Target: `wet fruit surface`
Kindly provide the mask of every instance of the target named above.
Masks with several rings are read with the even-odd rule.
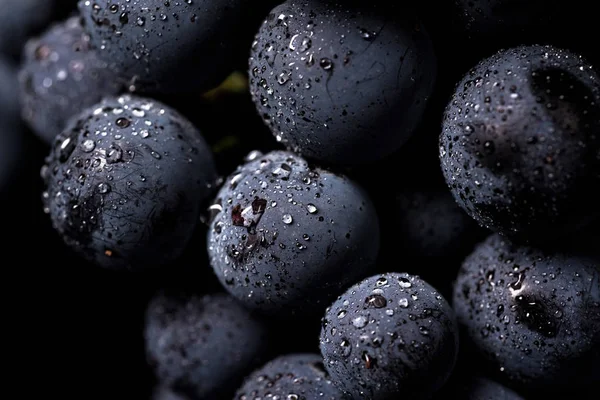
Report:
[[[79,9],[94,47],[98,49],[100,58],[108,62],[111,67],[133,91],[172,93],[212,89],[231,72],[229,67],[236,44],[235,30],[228,29],[233,25],[239,25],[245,16],[242,6],[244,2],[240,0],[220,0],[216,1],[198,0],[129,0],[103,1],[79,0]]]
[[[600,79],[594,69],[578,55],[548,46],[525,46],[502,51],[482,61],[463,77],[446,109],[439,149],[442,168],[448,185],[457,202],[481,225],[498,232],[532,242],[555,241],[589,223],[599,215],[599,192],[595,189],[600,182],[600,121],[595,117],[600,110]]]
[[[43,196],[45,211],[49,214],[54,226],[68,245],[88,259],[101,266],[122,269],[143,269],[163,265],[177,257],[188,242],[199,217],[201,202],[211,194],[210,187],[217,181],[213,159],[200,133],[186,120],[175,111],[153,100],[129,96],[108,99],[85,110],[70,121],[64,132],[58,136],[41,172],[46,186]]]
[[[107,69],[107,64],[99,60],[89,41],[89,36],[85,33],[78,17],[72,17],[67,20],[53,26],[38,38],[30,40],[24,50],[24,57],[19,74],[21,104],[23,117],[38,136],[49,145],[63,129],[69,118],[100,101],[106,96],[117,95],[122,89],[113,73]]]
[[[254,152],[250,153],[246,162],[225,180],[211,208],[215,217],[211,219],[208,236],[208,250],[212,267],[225,288],[247,306],[272,315],[319,314],[344,286],[369,274],[379,250],[379,228],[378,219],[373,206],[364,190],[346,177],[310,165],[302,158],[290,152],[274,151],[264,155]]]
[[[379,399],[391,399],[403,393],[414,398],[426,398],[444,385],[454,366],[458,352],[458,328],[454,314],[446,300],[432,287],[417,276],[400,273],[389,273],[370,277],[351,287],[336,300],[326,312],[322,324],[320,345],[325,367],[335,384],[354,398]]]
[[[532,400],[595,399],[600,379],[600,195],[600,57],[595,9],[585,0],[463,0],[404,2],[335,0],[0,0],[0,214],[5,234],[0,243],[6,271],[18,271],[16,298],[8,291],[8,344],[17,343],[17,361],[35,360],[37,374],[24,372],[13,392],[41,388],[40,397],[163,400],[394,400],[401,399]]]
[[[479,245],[463,264],[454,286],[453,304],[459,321],[465,329],[465,337],[483,356],[501,378],[520,388],[544,390],[567,385],[583,385],[597,382],[600,372],[597,367],[600,355],[600,262],[594,259],[555,253],[547,253],[531,248],[517,246],[497,235],[493,235]]]
[[[370,4],[354,8],[346,2],[322,2],[310,0],[296,2],[288,1],[274,8],[262,25],[253,44],[249,65],[250,89],[257,109],[277,140],[306,157],[338,164],[358,164],[382,158],[400,147],[412,133],[420,118],[433,88],[436,72],[436,61],[429,38],[423,26],[408,10],[400,11]]]
[[[293,400],[315,399],[332,400],[339,400],[348,399],[340,390],[335,387],[323,366],[322,356],[315,354],[287,354],[270,361],[247,377],[244,383],[235,395],[235,399],[246,400],[278,399]]]

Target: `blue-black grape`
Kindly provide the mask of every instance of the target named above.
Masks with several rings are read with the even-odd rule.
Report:
[[[282,355],[270,361],[256,370],[246,378],[243,384],[236,392],[235,399],[246,400],[278,399],[285,400],[310,400],[314,399],[333,400],[339,400],[348,399],[332,382],[323,365],[323,358],[317,354],[299,354]]]
[[[503,234],[531,242],[555,241],[581,228],[600,216],[600,192],[596,190],[600,180],[600,107],[600,78],[595,70],[581,57],[568,51],[548,46],[523,46],[501,51],[482,61],[463,77],[446,109],[440,141],[440,159],[445,178],[457,202],[481,225]]]
[[[107,64],[97,58],[96,51],[90,47],[89,37],[82,28],[79,17],[75,16],[52,26],[40,36],[30,40],[25,47],[24,55],[19,74],[22,115],[32,129],[44,142],[51,144],[54,139],[63,129],[68,119],[100,101],[103,97],[118,94],[121,89],[114,74],[107,68]]]
[[[346,177],[312,165],[296,154],[285,151],[274,151],[264,155],[254,152],[224,182],[211,209],[214,213],[208,233],[208,251],[212,267],[224,287],[247,306],[274,316],[320,314],[345,286],[369,274],[377,256],[379,248],[379,225],[377,215],[366,191]]]
[[[454,285],[453,305],[460,323],[464,328],[466,342],[478,351],[498,377],[512,386],[530,391],[550,391],[571,386],[580,387],[600,380],[600,271],[600,260],[587,257],[549,252],[515,244],[495,233],[480,244],[464,262]]]
[[[261,363],[268,350],[268,334],[263,323],[245,310],[236,300],[225,294],[214,294],[201,296],[183,293],[159,293],[150,302],[146,315],[146,323],[144,333],[148,360],[161,384],[171,389],[178,394],[200,399],[218,399],[234,391],[246,374]]]
[[[250,3],[243,0],[124,0],[100,1],[80,0],[79,7],[92,43],[98,49],[98,54],[133,90],[148,92],[175,93],[195,90],[199,91],[213,88],[231,72],[233,60],[240,45],[245,44],[242,27],[251,16],[248,7]]]
[[[46,187],[43,197],[45,210],[50,215],[54,227],[69,246],[89,260],[103,267],[119,269],[145,269],[164,265],[180,255],[197,225],[202,202],[212,195],[211,185],[216,181],[215,167],[212,155],[199,131],[176,111],[154,100],[132,96],[122,96],[117,98],[107,98],[100,103],[85,110],[71,119],[62,133],[58,135],[41,173]]]
[[[416,276],[403,273],[388,273],[372,276],[354,285],[339,297],[327,310],[323,320],[320,338],[320,347],[326,369],[329,373],[333,382],[353,398],[364,398],[372,400],[393,399],[403,396],[410,398],[427,398],[444,385],[454,368],[458,352],[458,327],[454,313],[447,301],[429,284]]]
[[[260,28],[253,43],[249,62],[250,90],[258,112],[279,141],[305,157],[336,164],[360,164],[380,159],[398,149],[410,136],[419,122],[432,91],[436,73],[436,60],[427,32],[409,10],[391,10],[381,4],[338,1],[326,2],[311,0],[294,1],[289,0],[272,9]]]

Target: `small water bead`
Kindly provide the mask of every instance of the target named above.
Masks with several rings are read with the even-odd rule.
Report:
[[[385,286],[388,282],[386,278],[382,277],[377,279],[376,284],[378,287]]]
[[[118,127],[124,129],[122,128],[126,128],[130,126],[131,122],[129,119],[123,117],[119,117],[115,122]]]
[[[315,214],[318,210],[316,206],[314,204],[310,203],[308,204],[307,205],[307,209],[310,214]]]
[[[95,140],[88,139],[84,141],[83,142],[81,146],[84,152],[88,153],[94,150],[96,145],[94,141]]]
[[[132,115],[139,118],[145,117],[145,115],[146,115],[144,110],[138,108],[134,108],[133,110],[132,108]]]
[[[109,149],[107,150],[106,155],[106,161],[109,165],[110,164],[116,163],[122,160],[122,156],[123,154],[121,148],[115,145],[111,145]]]
[[[245,162],[250,162],[255,160],[263,155],[263,154],[261,151],[257,150],[253,150],[248,153],[244,159]]]
[[[408,288],[412,287],[412,284],[408,278],[402,277],[398,279],[399,283],[402,288]]]
[[[375,294],[368,296],[365,300],[365,304],[368,306],[376,308],[382,308],[386,306],[387,304],[387,300],[380,294]]]
[[[341,319],[345,317],[347,313],[347,311],[346,310],[342,310],[340,311],[339,311],[337,315],[338,319]]]
[[[409,302],[407,298],[401,298],[398,303],[400,307],[404,308],[408,308],[409,304]]]
[[[364,316],[359,316],[355,318],[352,321],[353,326],[360,329],[366,326],[368,322],[368,319]]]
[[[359,29],[360,35],[364,40],[371,41],[372,41],[376,38],[377,34],[376,32],[371,32],[363,28]]]
[[[277,81],[281,86],[290,80],[290,74],[283,72],[278,76]]]
[[[327,58],[322,58],[320,61],[319,65],[325,70],[328,71],[333,69],[333,62],[331,59]]]
[[[98,189],[98,192],[102,194],[105,194],[109,192],[110,190],[110,186],[106,183],[101,183],[97,185]]]
[[[282,216],[282,220],[284,224],[288,224],[288,225],[292,223],[293,221],[293,217],[289,214],[285,214]]]

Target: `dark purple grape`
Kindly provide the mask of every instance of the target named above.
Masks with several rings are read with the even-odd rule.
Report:
[[[535,242],[559,241],[561,237],[571,234],[600,216],[600,192],[596,190],[600,179],[600,79],[593,67],[576,54],[549,46],[524,46],[502,51],[482,61],[463,77],[446,109],[440,141],[440,159],[446,181],[459,205],[481,225],[498,232],[524,241]]]
[[[430,285],[418,277],[403,273],[388,273],[369,277],[349,288],[325,311],[320,338],[320,346],[325,368],[336,385],[353,398],[364,398],[374,400],[396,399],[403,396],[407,398],[427,398],[443,386],[453,370],[458,355],[458,327],[454,313],[445,299]]]
[[[289,0],[274,8],[263,23],[252,46],[249,64],[250,88],[257,110],[276,138],[291,149],[310,159],[339,164],[362,164],[380,159],[398,149],[411,135],[422,117],[428,97],[431,95],[436,73],[436,61],[428,35],[425,29],[409,10],[392,8],[371,2],[323,1],[309,0],[295,1]]]
[[[312,165],[296,154],[285,151],[273,151],[264,155],[254,152],[250,153],[245,163],[237,168],[225,181],[217,195],[211,210],[213,214],[208,235],[208,251],[212,267],[223,286],[246,306],[272,316],[291,317],[310,314],[320,315],[326,307],[346,286],[369,274],[375,263],[379,248],[379,221],[373,205],[365,191],[358,185],[346,177]]]
[[[466,342],[480,354],[498,377],[513,386],[536,393],[548,392],[573,386],[578,388],[596,382],[600,379],[600,275],[600,263],[598,259],[543,251],[514,244],[495,233],[478,246],[464,262],[454,285],[453,306],[464,329]]]

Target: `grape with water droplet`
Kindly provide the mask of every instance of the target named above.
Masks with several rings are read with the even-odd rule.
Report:
[[[600,121],[597,117],[600,112],[600,75],[585,59],[569,51],[549,46],[522,46],[501,51],[480,62],[466,74],[458,84],[445,112],[440,140],[440,161],[445,179],[455,199],[464,210],[481,225],[499,233],[530,243],[558,242],[585,226],[593,224],[600,216],[600,192],[596,190],[600,182]]]
[[[173,94],[205,91],[215,87],[232,72],[235,60],[245,54],[251,41],[251,32],[258,23],[263,6],[241,0],[198,0],[194,1],[134,0],[91,1],[79,0],[79,10],[90,37],[91,44],[98,49],[98,54],[132,91]]]
[[[46,143],[51,144],[56,136],[63,130],[69,118],[100,101],[105,96],[117,95],[123,88],[116,80],[115,74],[108,70],[105,62],[99,60],[89,41],[89,37],[84,31],[79,17],[72,17],[64,21],[55,24],[38,37],[31,39],[24,48],[24,59],[21,64],[19,75],[21,104],[23,117],[35,133]]]
[[[373,3],[327,2],[304,0],[283,2],[272,10],[258,31],[249,62],[250,91],[259,114],[275,136],[290,149],[308,158],[334,164],[349,165],[363,164],[381,159],[399,148],[411,135],[419,122],[432,91],[436,73],[436,60],[427,32],[409,10]]]
[[[320,314],[331,300],[348,284],[369,274],[379,250],[379,222],[372,203],[363,189],[346,177],[311,165],[294,153],[283,151],[273,151],[241,165],[226,178],[216,198],[213,217],[210,223],[207,241],[211,265],[226,289],[247,306],[269,315],[289,318],[297,315]]]
[[[322,321],[320,345],[325,367],[334,383],[352,398],[365,398],[375,400],[387,400],[404,396],[408,398],[427,398],[443,386],[453,370],[458,352],[458,327],[454,313],[447,301],[431,286],[417,276],[401,273],[387,273],[369,277],[347,289],[327,310]]]
[[[216,172],[212,154],[199,131],[176,111],[157,101],[133,96],[124,96],[116,98],[108,98],[76,115],[58,136],[42,170],[42,176],[45,183],[44,206],[55,228],[66,243],[83,257],[103,267],[119,269],[151,269],[167,264],[179,256],[190,239],[199,217],[201,204],[212,194],[211,186],[216,180]],[[145,130],[152,131],[150,136],[140,135]]]
[[[581,256],[548,252],[517,245],[498,235],[494,234],[478,245],[470,256],[464,261],[454,285],[453,304],[458,318],[464,329],[466,343],[481,354],[498,377],[516,387],[538,394],[572,386],[582,387],[597,382],[600,377],[600,370],[597,366],[600,361],[600,261]]]
[[[323,366],[323,361],[321,356],[317,354],[301,353],[281,355],[257,369],[246,378],[242,386],[238,389],[234,398],[250,400],[265,399],[296,400],[310,400],[314,399],[331,400],[350,400],[333,383]]]

